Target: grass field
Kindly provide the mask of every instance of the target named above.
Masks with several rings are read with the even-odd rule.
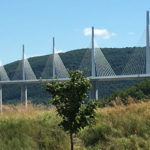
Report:
[[[31,104],[26,111],[22,105],[19,105],[15,107],[9,106],[4,106],[3,108],[4,112],[0,115],[0,149],[3,150],[63,150],[68,149],[68,140],[69,142],[68,136],[64,132],[58,125],[59,121],[60,123],[60,119],[57,115],[56,117],[56,113],[55,109],[42,106],[38,106],[34,107]]]
[[[74,137],[75,145],[75,150],[120,150],[150,150],[150,102],[145,103],[131,104],[128,106],[118,106],[114,107],[98,108],[96,111],[96,124],[86,128],[80,132],[77,136]],[[56,110],[53,108],[49,108],[41,105],[35,107],[30,104],[26,111],[22,105],[14,106],[7,106],[9,105],[3,107],[4,112],[0,116],[0,146],[1,150],[64,150],[69,150],[69,138],[67,134],[58,126],[60,119],[56,114]]]
[[[85,146],[90,150],[100,150],[98,149],[107,150],[150,150],[150,102],[146,102],[148,103],[143,103],[133,104],[126,106],[117,106],[112,108],[108,107],[102,109],[98,109],[97,112],[97,120],[96,125],[91,128],[87,128],[81,132],[81,136],[83,141],[84,141]]]

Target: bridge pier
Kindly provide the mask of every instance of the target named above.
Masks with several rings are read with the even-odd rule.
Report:
[[[0,85],[0,111],[2,114],[2,85]]]
[[[23,84],[21,86],[21,102],[24,103],[26,109],[27,107],[27,85]]]
[[[98,82],[96,81],[92,81],[91,83],[92,85],[91,94],[90,98],[91,96],[91,99],[95,99],[98,100]]]

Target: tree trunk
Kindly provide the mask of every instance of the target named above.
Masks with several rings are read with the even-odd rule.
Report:
[[[75,149],[73,147],[73,135],[74,134],[70,133],[70,138],[71,150]]]

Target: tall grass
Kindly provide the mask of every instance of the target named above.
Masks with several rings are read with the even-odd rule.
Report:
[[[22,105],[15,107],[4,106],[4,113],[0,115],[0,150],[67,150],[69,147],[69,139],[65,132],[58,125],[60,121],[60,119],[56,114],[55,109],[50,108],[49,112],[47,108],[43,108],[43,106],[35,107],[31,105],[29,106],[27,110],[25,110]]]
[[[150,102],[144,103],[136,103],[126,106],[121,106],[100,108],[96,110],[96,124],[86,128],[80,132],[78,136],[74,137],[75,146],[75,150],[150,150]],[[9,106],[4,106],[4,112],[0,116],[0,150],[68,150],[70,146],[69,136],[64,132],[60,126],[58,125],[61,119],[56,115],[56,110],[53,108],[49,108],[45,106],[40,105],[35,107],[30,104],[27,110],[21,105],[15,107]]]
[[[134,104],[132,104],[128,106],[117,106],[113,108],[109,108],[109,107],[97,110],[97,114],[96,118],[97,122],[92,128],[87,128],[80,133],[80,135],[84,143],[88,150],[100,150],[98,149],[107,150],[150,150],[150,102],[146,103]]]

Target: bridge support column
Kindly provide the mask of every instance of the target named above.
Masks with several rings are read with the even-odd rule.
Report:
[[[21,102],[24,103],[26,109],[27,107],[27,85],[23,85],[25,84],[21,85]]]
[[[2,114],[2,85],[0,85],[0,111]]]
[[[94,81],[91,82],[92,85],[91,94],[90,98],[91,96],[91,99],[95,99],[98,100],[98,82]]]

